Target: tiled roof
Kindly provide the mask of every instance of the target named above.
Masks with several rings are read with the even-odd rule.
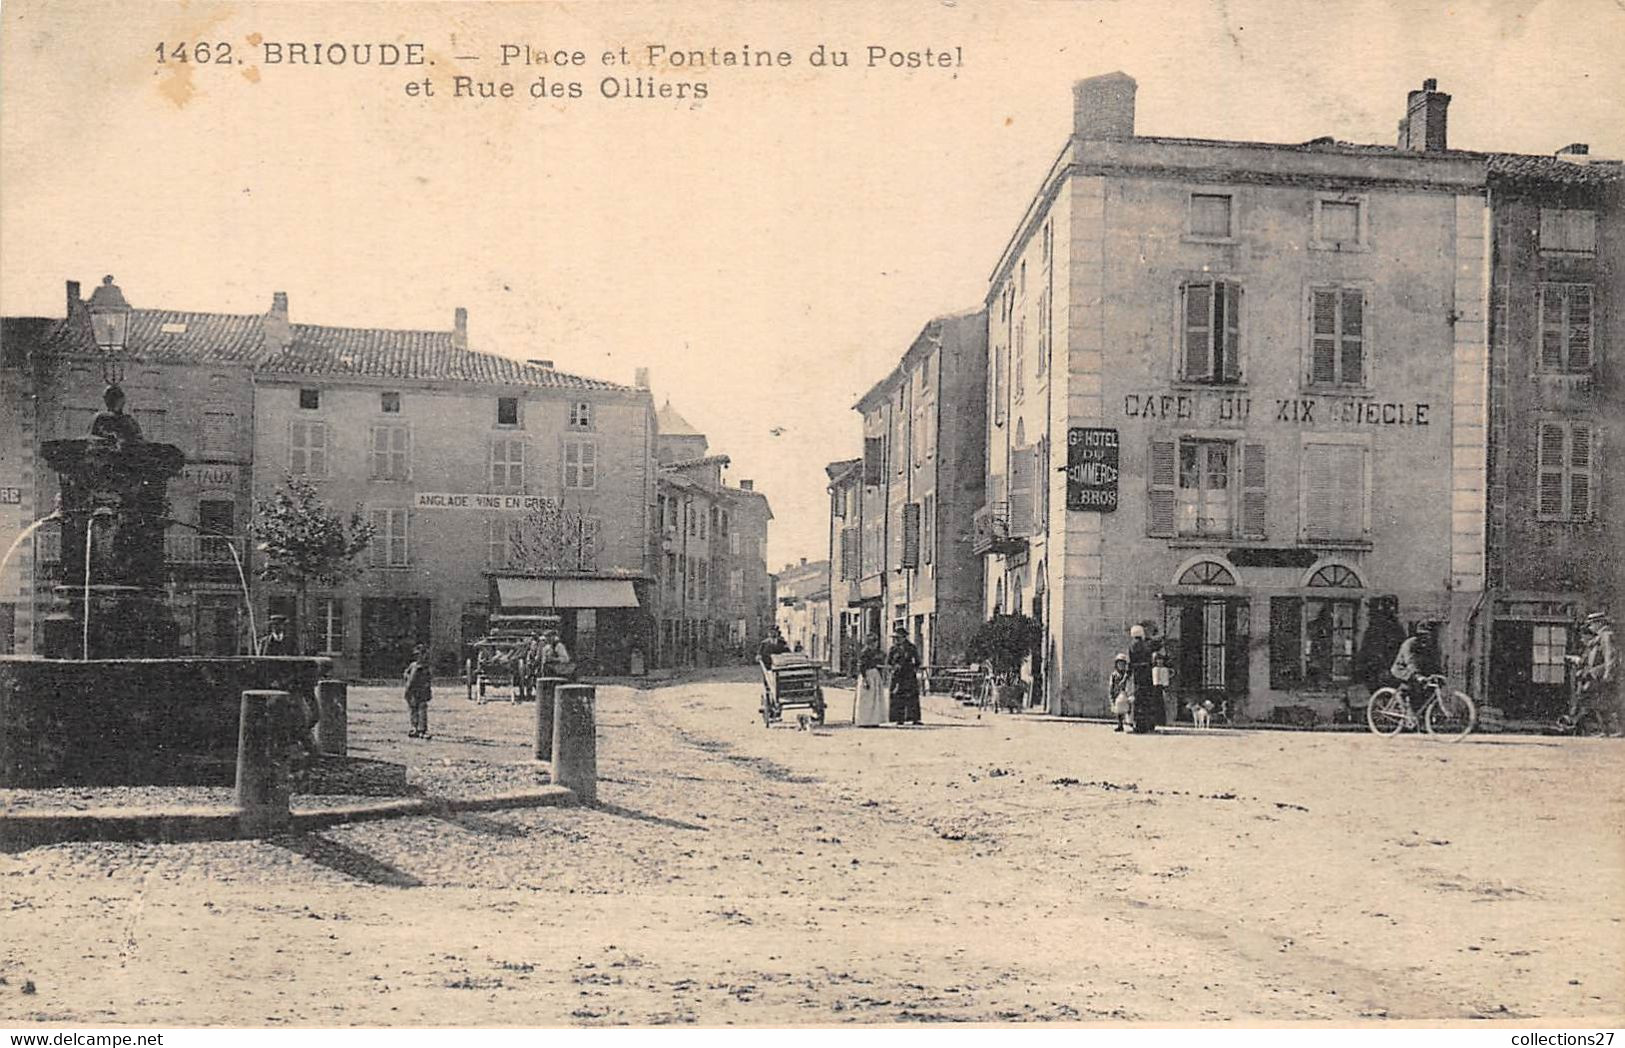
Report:
[[[562,372],[487,353],[455,347],[451,332],[350,328],[291,324],[292,342],[285,350],[267,355],[255,368],[261,372],[299,374],[350,374],[411,379],[451,380],[503,385],[604,390],[630,390],[628,386]]]
[[[849,475],[861,466],[863,460],[859,458],[830,462],[825,468],[826,473],[832,482],[838,481]]]
[[[661,469],[676,470],[719,464],[726,466],[731,464],[731,460],[728,455],[719,453],[688,460],[676,461],[662,465]]]
[[[1595,184],[1625,179],[1625,165],[1609,161],[1575,162],[1550,155],[1449,149],[1436,151],[1403,150],[1395,146],[1343,141],[1328,136],[1301,143],[1274,143],[1159,136],[1138,136],[1135,140],[1165,144],[1219,147],[1250,147],[1282,151],[1404,157],[1423,159],[1482,160],[1489,175],[1580,184]]]
[[[454,346],[452,332],[334,327],[302,324],[290,325],[291,344],[281,351],[266,343],[263,316],[143,309],[133,309],[127,339],[128,352],[134,359],[159,363],[190,363],[246,366],[265,374],[352,375],[407,379],[475,382],[498,385],[600,390],[631,390],[628,386],[527,364],[507,357]],[[57,319],[42,344],[47,351],[96,353],[88,323]]]

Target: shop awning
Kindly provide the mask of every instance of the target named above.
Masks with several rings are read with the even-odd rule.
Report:
[[[639,606],[633,584],[630,580],[610,579],[561,579],[556,581],[556,603],[552,606],[560,608],[630,608]]]
[[[589,579],[577,578],[551,579],[499,577],[496,581],[501,604],[505,607],[572,608],[630,608],[639,606],[632,581],[623,579]]]

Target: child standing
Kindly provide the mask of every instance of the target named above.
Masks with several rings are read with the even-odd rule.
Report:
[[[1114,731],[1123,732],[1132,719],[1136,690],[1133,677],[1129,669],[1129,661],[1126,653],[1118,653],[1114,660],[1114,667],[1109,684],[1109,694],[1112,712],[1117,716],[1118,724]]]
[[[403,678],[405,682],[405,699],[410,712],[411,728],[408,737],[428,738],[428,707],[432,694],[432,677],[426,645],[418,644],[414,649],[414,658],[404,671]]]

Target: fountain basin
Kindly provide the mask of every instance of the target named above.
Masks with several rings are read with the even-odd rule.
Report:
[[[250,689],[284,689],[294,696],[293,710],[314,709],[315,682],[331,671],[331,661],[319,657],[257,657],[70,660],[0,657],[0,787],[41,787],[75,785],[230,785],[234,780],[241,692]],[[302,725],[289,723],[290,740]]]

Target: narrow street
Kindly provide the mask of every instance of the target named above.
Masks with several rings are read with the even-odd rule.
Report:
[[[1105,726],[976,713],[932,697],[922,729],[850,728],[850,694],[835,693],[829,728],[762,727],[749,670],[652,690],[599,689],[601,806],[378,822],[266,843],[59,846],[0,856],[6,922],[0,949],[0,1024],[293,1025],[827,1024],[908,1021],[1211,1021],[1574,1018],[1625,1020],[1625,779],[1617,740],[1479,736],[1451,746],[1417,737],[1226,731],[1124,737]],[[531,706],[473,705],[447,687],[432,704],[433,740],[407,740],[395,689],[352,690],[352,754],[410,763],[419,782],[486,770],[504,782],[527,779]]]

